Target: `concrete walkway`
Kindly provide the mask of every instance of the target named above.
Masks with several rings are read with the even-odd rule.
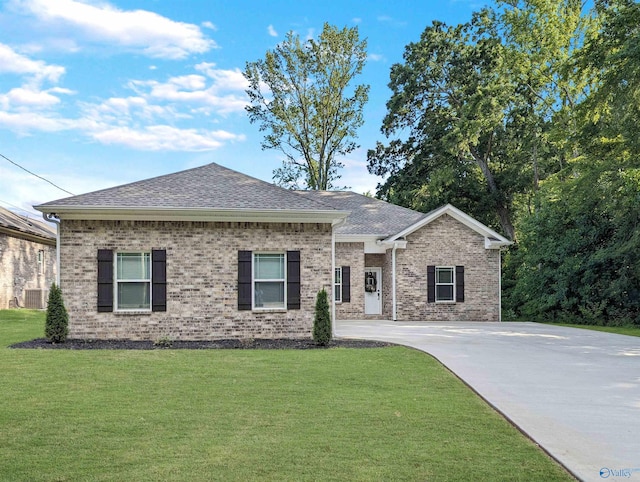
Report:
[[[384,340],[416,348],[434,356],[550,453],[580,479],[587,481],[618,480],[640,480],[640,338],[592,331],[531,323],[417,323],[378,321],[347,321],[335,324],[337,337]]]

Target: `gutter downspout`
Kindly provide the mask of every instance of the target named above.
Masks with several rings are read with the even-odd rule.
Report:
[[[499,299],[499,306],[498,321],[502,323],[502,288],[501,275],[502,277],[501,268],[501,259],[502,249],[499,249],[498,252],[499,253],[498,260],[498,287],[499,293],[498,291]]]
[[[392,321],[397,321],[397,308],[396,287],[396,256],[397,244],[398,243],[394,242],[392,250]]]
[[[60,289],[60,219],[53,213],[43,213],[43,219],[48,222],[56,223],[56,284]]]

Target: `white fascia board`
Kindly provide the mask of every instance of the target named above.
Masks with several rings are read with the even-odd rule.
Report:
[[[504,247],[514,244],[510,241],[506,241],[506,242],[493,239],[486,237],[485,240],[485,249],[500,249]]]
[[[275,210],[231,209],[185,208],[158,207],[154,208],[120,207],[116,208],[106,207],[80,206],[49,206],[43,207],[39,206],[35,208],[44,213],[55,214],[59,219],[80,220],[128,220],[151,221],[189,221],[224,222],[309,223],[324,223],[335,224],[346,218],[350,212],[334,210]]]
[[[485,237],[485,249],[495,249],[494,244],[499,243],[503,246],[511,245],[512,242],[483,224],[448,203],[444,206],[428,214],[428,215],[402,231],[384,240],[384,242],[389,243],[405,237],[442,216],[446,214],[460,222],[479,234]],[[493,247],[488,247],[487,238],[493,238],[491,245]]]
[[[336,243],[363,243],[364,247],[362,251],[366,254],[383,254],[387,252],[385,251],[393,246],[382,245],[380,241],[380,236],[374,235],[346,235],[336,234]]]

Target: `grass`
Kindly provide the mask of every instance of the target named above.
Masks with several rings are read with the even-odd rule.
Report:
[[[640,327],[630,326],[609,326],[589,325],[579,324],[557,323],[549,323],[547,324],[576,328],[585,329],[618,334],[632,336],[640,336]]]
[[[0,311],[0,365],[2,369],[0,407],[0,481],[218,480],[367,480],[447,480],[536,481],[573,480],[566,472],[431,357],[423,353],[400,347],[369,349],[294,350],[214,350],[94,351],[9,349],[6,345],[42,336],[44,315],[36,311]]]

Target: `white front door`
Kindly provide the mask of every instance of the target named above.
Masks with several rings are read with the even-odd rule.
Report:
[[[365,314],[370,315],[378,315],[382,314],[382,268],[376,267],[369,268],[365,267]]]

